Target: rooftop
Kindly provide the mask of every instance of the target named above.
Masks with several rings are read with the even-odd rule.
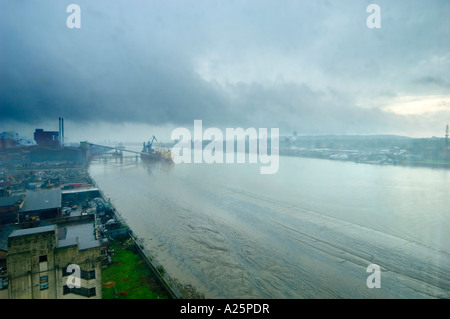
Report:
[[[13,226],[7,225],[0,233],[0,250],[7,251],[8,251],[8,238],[13,231],[17,229],[17,228]]]
[[[9,236],[9,238],[23,236],[30,235],[47,232],[51,232],[55,231],[56,227],[56,225],[47,225],[49,226],[31,227],[33,228],[18,229],[14,230]]]
[[[57,237],[57,243],[56,248],[60,248],[72,246],[78,246],[78,249],[81,250],[98,247],[100,246],[100,242],[95,235],[95,226],[93,220],[83,220],[75,222],[67,222],[59,224],[53,224],[41,222],[38,227],[34,227],[21,229],[13,226],[6,226],[0,233],[0,250],[8,251],[8,238],[31,235],[47,232],[54,232],[56,229]]]
[[[23,196],[19,195],[13,195],[15,196],[1,197],[0,198],[0,207],[5,206],[11,206],[19,204],[23,201]]]
[[[27,191],[24,203],[22,207],[19,211],[21,212],[36,211],[57,208],[61,207],[61,189],[52,189],[50,190]]]
[[[97,240],[95,236],[95,232],[94,223],[91,221],[82,221],[75,223],[64,223],[58,225],[58,243],[56,248],[61,248],[76,245],[78,244],[78,249],[81,250],[92,248],[100,246],[99,240]]]

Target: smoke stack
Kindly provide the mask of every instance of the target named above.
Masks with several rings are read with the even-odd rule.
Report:
[[[62,138],[62,145],[64,145],[64,120],[65,119],[61,118],[61,122],[62,132],[61,130]]]
[[[62,143],[62,135],[61,128],[62,130],[61,123],[61,117],[59,117],[59,136],[60,146]]]

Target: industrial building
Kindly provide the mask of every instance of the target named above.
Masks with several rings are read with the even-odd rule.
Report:
[[[0,225],[24,222],[32,220],[53,219],[61,216],[62,194],[60,189],[50,189],[46,190],[28,190],[20,194],[16,195],[0,197]]]
[[[35,219],[49,219],[56,218],[61,216],[61,205],[62,200],[61,196],[61,190],[56,188],[57,189],[41,190],[29,190],[26,192],[25,199],[22,206],[19,210],[19,218],[18,222],[27,221]]]
[[[34,133],[34,139],[38,145],[43,146],[60,146],[64,145],[64,119],[60,117],[59,118],[59,131],[45,131],[42,129],[36,129]]]
[[[19,137],[17,133],[13,132],[2,132],[0,135],[0,150],[6,149],[10,147],[13,147],[19,145]]]
[[[0,224],[6,224],[13,223],[16,221],[19,211],[23,206],[25,198],[25,195],[14,195],[12,196],[0,197]]]
[[[59,132],[57,131],[45,131],[42,129],[36,129],[34,133],[34,139],[38,145],[45,146],[59,146],[60,144],[60,139]]]
[[[33,227],[13,226],[9,225],[0,232],[0,299],[77,299],[86,298],[101,299],[101,280],[102,246],[96,232],[95,215],[81,216],[75,222],[73,219],[69,222],[62,219],[54,223],[40,222]],[[71,279],[75,277],[80,278],[78,282]],[[73,272],[72,268],[77,268],[79,272]]]

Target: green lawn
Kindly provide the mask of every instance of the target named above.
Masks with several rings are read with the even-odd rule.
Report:
[[[145,262],[138,253],[133,253],[127,244],[116,240],[110,243],[110,249],[114,249],[113,262],[106,268],[102,270],[102,295],[103,299],[166,299],[170,298],[167,292],[161,286],[154,275],[148,267]],[[104,284],[110,282],[115,282],[115,287],[107,288]]]

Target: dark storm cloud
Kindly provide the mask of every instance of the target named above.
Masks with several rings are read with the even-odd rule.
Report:
[[[201,79],[186,63],[184,53],[171,51],[161,43],[151,43],[145,39],[146,33],[134,34],[126,29],[128,21],[117,23],[115,15],[106,16],[94,10],[89,15],[88,5],[83,6],[83,27],[79,30],[68,30],[65,25],[66,14],[63,6],[50,7],[46,2],[45,10],[36,2],[24,12],[18,6],[6,5],[14,13],[15,19],[7,19],[6,26],[2,31],[2,56],[0,84],[2,119],[9,119],[26,121],[42,117],[48,118],[62,116],[78,121],[102,119],[106,121],[143,121],[148,123],[183,122],[196,116],[210,117],[213,107],[215,115],[226,116],[220,112],[224,109],[221,92]]]
[[[2,1],[0,11],[0,121],[30,122],[39,119],[54,119],[60,116],[78,123],[101,121],[114,123],[133,122],[159,125],[163,124],[186,125],[199,118],[209,125],[277,127],[300,130],[306,133],[370,133],[410,124],[409,119],[382,110],[382,102],[370,102],[376,97],[397,97],[418,92],[422,94],[443,94],[448,91],[449,75],[442,70],[449,65],[448,44],[442,39],[450,34],[444,18],[449,2],[436,0],[426,4],[419,1],[378,1],[383,10],[382,30],[370,30],[365,26],[367,1],[349,1],[344,4],[332,1],[225,1],[221,0],[133,1],[74,1],[81,6],[81,29],[67,29],[66,24],[66,2],[48,1]]]
[[[289,84],[281,83],[267,87],[256,83],[249,85],[243,84],[237,85],[234,89],[237,97],[232,103],[250,112],[242,112],[241,125],[271,127],[275,123],[286,129],[291,128],[302,134],[367,134],[375,132],[380,133],[395,125],[402,126],[402,120],[400,116],[384,112],[378,108],[355,108],[351,97],[331,90],[323,91],[314,90],[305,85]]]

